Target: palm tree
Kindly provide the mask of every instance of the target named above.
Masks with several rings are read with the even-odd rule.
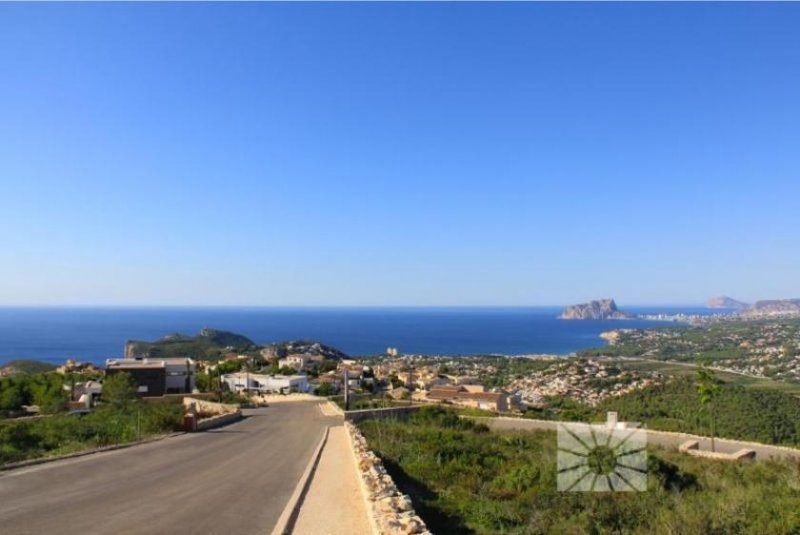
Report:
[[[709,413],[711,424],[711,451],[715,452],[716,419],[715,400],[720,393],[721,389],[715,375],[707,366],[706,361],[698,361],[696,373],[697,375],[697,386],[700,402],[706,409]]]

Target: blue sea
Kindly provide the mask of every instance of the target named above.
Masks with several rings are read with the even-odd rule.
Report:
[[[245,335],[260,344],[293,339],[316,340],[336,347],[351,355],[371,355],[382,353],[388,347],[397,347],[400,352],[440,355],[502,354],[507,355],[540,353],[567,354],[580,349],[604,344],[599,333],[614,328],[643,328],[672,323],[634,320],[586,321],[564,321],[555,319],[562,307],[478,308],[53,308],[0,308],[0,363],[19,358],[34,359],[60,364],[68,358],[101,363],[107,358],[121,355],[127,339],[154,340],[171,333],[195,334],[203,327],[222,329]],[[655,308],[628,308],[627,311],[638,313],[678,313],[707,314],[713,311],[691,307]]]

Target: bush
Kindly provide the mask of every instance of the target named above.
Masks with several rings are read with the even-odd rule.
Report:
[[[556,491],[556,435],[550,431],[520,432],[487,432],[470,421],[460,420],[454,412],[440,407],[425,407],[404,420],[370,420],[359,425],[371,447],[380,457],[402,491],[411,495],[417,510],[433,533],[515,534],[556,533],[771,533],[800,533],[800,491],[800,465],[796,462],[760,462],[742,465],[706,461],[659,449],[650,449],[647,492],[613,493],[573,493]]]

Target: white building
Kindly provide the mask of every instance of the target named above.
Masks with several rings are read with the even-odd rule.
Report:
[[[279,360],[278,363],[279,367],[287,367],[292,368],[299,371],[307,367],[310,363],[310,359],[307,355],[301,354],[293,354]]]
[[[239,392],[246,390],[262,393],[282,393],[297,392],[306,393],[310,391],[310,387],[306,375],[294,375],[288,376],[276,375],[250,374],[238,372],[240,373],[224,374],[222,379],[232,391]]]

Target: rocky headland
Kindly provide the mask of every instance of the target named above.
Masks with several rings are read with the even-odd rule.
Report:
[[[559,319],[572,320],[593,320],[616,319],[635,319],[635,315],[619,310],[616,305],[614,299],[602,299],[590,301],[589,303],[575,305],[566,307],[558,317]]]

